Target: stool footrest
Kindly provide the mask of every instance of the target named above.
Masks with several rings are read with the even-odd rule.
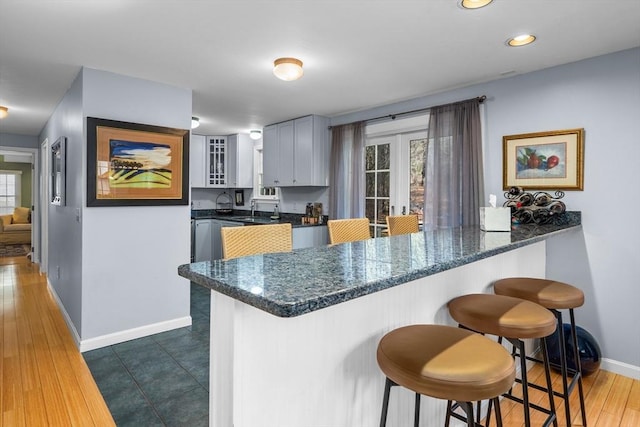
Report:
[[[529,401],[528,405],[531,408],[548,415],[547,419],[545,421],[544,426],[548,426],[556,420],[556,414],[549,409],[543,407]],[[520,404],[524,404],[524,400],[510,393],[506,393],[502,395],[503,397],[516,402]],[[534,386],[534,384],[529,383],[529,386]],[[515,381],[520,382],[519,379]]]

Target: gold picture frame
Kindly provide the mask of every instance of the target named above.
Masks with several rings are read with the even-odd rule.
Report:
[[[187,205],[189,194],[189,155],[189,130],[179,129],[87,117],[87,206],[138,206],[161,205]]]
[[[584,182],[584,128],[562,130],[503,136],[503,189],[507,190],[511,187],[521,187],[525,189],[556,190],[583,190]]]

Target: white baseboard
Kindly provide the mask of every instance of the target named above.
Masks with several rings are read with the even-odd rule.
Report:
[[[71,320],[71,319],[55,290],[47,278],[47,286],[64,318],[65,322],[67,325],[71,333],[77,348],[81,347],[80,346],[80,337],[75,326]]]
[[[109,334],[81,341],[79,347],[80,352],[84,352],[104,347],[147,336],[183,327],[191,326],[192,322],[191,316],[184,317],[170,320],[134,328]]]
[[[640,367],[606,358],[602,358],[601,361],[600,369],[637,380],[640,380]]]
[[[80,352],[88,351],[151,335],[183,327],[191,326],[192,322],[191,316],[188,316],[134,328],[105,335],[85,340],[81,340],[77,330],[55,290],[47,279],[47,285],[57,304],[71,333],[75,343]]]

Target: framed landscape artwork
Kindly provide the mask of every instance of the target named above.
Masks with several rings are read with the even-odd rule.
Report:
[[[525,189],[564,190],[583,190],[584,144],[584,129],[571,129],[554,131],[503,136],[503,189],[507,190],[511,187],[521,187]]]
[[[163,205],[188,205],[188,162],[189,130],[169,128],[88,117],[87,122],[87,206],[128,206]]]

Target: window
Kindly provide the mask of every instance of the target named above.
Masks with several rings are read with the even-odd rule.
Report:
[[[383,229],[386,228],[386,216],[389,215],[391,177],[390,173],[391,169],[391,147],[390,138],[384,138],[371,141],[371,144],[365,147],[365,215],[370,220],[371,235],[375,237],[380,236]]]
[[[275,200],[279,199],[279,188],[275,187],[263,187],[263,156],[262,147],[256,147],[254,150],[254,172],[253,199]]]
[[[0,171],[0,214],[8,214],[13,213],[14,208],[21,206],[21,171]]]
[[[386,215],[417,214],[421,223],[423,218],[425,173],[424,168],[425,152],[427,145],[427,132],[428,116],[420,116],[412,118],[383,123],[368,125],[365,152],[365,213],[371,224],[373,237],[384,235],[386,228]]]

